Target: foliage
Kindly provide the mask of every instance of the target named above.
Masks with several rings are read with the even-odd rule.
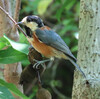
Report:
[[[0,38],[1,45],[2,47],[0,49],[1,49],[0,52],[0,63],[4,64],[8,64],[15,63],[21,61],[27,61],[28,65],[29,64],[28,57],[27,58],[28,50],[29,45],[27,44],[20,43],[10,40],[5,34],[4,37]],[[9,47],[7,49],[3,50],[1,50],[5,47]],[[10,61],[11,60],[13,61]]]
[[[41,0],[38,5],[38,9],[37,7],[38,11],[38,12],[41,16],[42,15],[45,13],[48,6],[52,1],[53,0]],[[42,9],[42,10],[41,11],[41,9]]]
[[[0,84],[0,99],[15,99],[9,91],[5,86],[1,86]]]
[[[4,37],[7,41],[8,39],[8,41],[14,49],[15,49],[27,55],[28,55],[28,51],[29,45],[27,44],[23,44],[16,42],[15,42],[11,40],[5,35],[4,36]]]
[[[24,99],[30,99],[27,97],[18,90],[15,85],[14,85],[10,83],[8,83],[4,81],[1,79],[0,80],[0,90],[1,88],[0,92],[2,93],[0,98],[1,99],[9,99],[14,99],[10,92],[9,93],[8,89],[14,93],[15,94],[23,98]],[[5,97],[5,98],[4,97],[4,95],[2,96],[3,93],[4,94],[6,94],[5,96],[7,96],[8,93],[8,96],[10,95],[12,96],[8,98],[8,97]],[[5,87],[6,87],[6,88],[5,89]],[[2,98],[1,97],[3,97],[3,98]]]

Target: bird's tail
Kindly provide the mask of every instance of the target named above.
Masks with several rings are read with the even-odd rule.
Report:
[[[86,78],[86,76],[79,66],[77,65],[79,64],[75,63],[73,59],[69,58],[69,61],[80,71],[82,75]]]

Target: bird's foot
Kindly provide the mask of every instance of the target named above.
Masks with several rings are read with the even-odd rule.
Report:
[[[36,62],[33,66],[33,68],[38,69],[40,68],[39,65],[42,65],[43,68],[45,68],[45,64],[43,63],[50,61],[50,59],[39,61],[34,59],[35,63]]]

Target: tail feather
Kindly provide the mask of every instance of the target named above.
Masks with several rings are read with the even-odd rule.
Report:
[[[78,67],[78,63],[77,65],[73,60],[74,59],[69,58],[69,61],[80,71],[82,75],[86,78],[86,76],[79,66]]]

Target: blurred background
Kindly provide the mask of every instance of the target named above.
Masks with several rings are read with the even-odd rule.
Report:
[[[74,54],[75,58],[77,54],[78,36],[78,32],[79,14],[79,9],[80,4],[79,0],[22,0],[20,13],[19,20],[19,21],[24,17],[28,15],[36,15],[40,16],[43,20],[44,24],[50,27],[59,34],[69,47],[71,51]],[[55,61],[47,64],[47,68],[42,77],[42,81],[43,87],[47,89],[51,92],[53,99],[71,99],[72,89],[73,84],[73,80],[74,66],[68,61],[61,59],[62,60],[55,59]],[[37,91],[37,86],[35,85],[36,86],[29,85],[29,87],[31,86],[32,88],[31,91],[27,91],[27,89],[25,89],[25,94],[30,97],[30,98],[35,99],[35,95]],[[28,43],[22,33],[20,33],[20,42]],[[27,64],[23,64],[23,69],[26,65]]]

